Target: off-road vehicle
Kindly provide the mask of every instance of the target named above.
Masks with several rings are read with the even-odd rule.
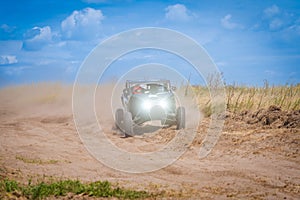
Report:
[[[144,122],[156,120],[160,120],[162,125],[168,125],[166,126],[176,125],[177,129],[185,129],[185,111],[184,107],[178,106],[176,100],[174,92],[176,88],[171,86],[170,80],[135,81],[128,80],[121,96],[121,99],[123,107],[116,110],[115,116],[115,120],[116,126],[129,135],[133,135],[133,125],[142,125]]]

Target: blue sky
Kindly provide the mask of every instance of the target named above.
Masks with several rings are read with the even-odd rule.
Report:
[[[272,84],[300,83],[300,1],[288,0],[268,1],[254,0],[250,1],[226,0],[211,1],[205,0],[194,1],[190,0],[184,1],[139,1],[129,0],[125,1],[115,0],[74,0],[66,1],[52,0],[0,1],[0,86],[23,83],[29,83],[43,81],[61,81],[72,82],[83,60],[94,47],[106,38],[125,30],[144,27],[161,27],[173,29],[183,33],[194,39],[205,48],[222,72],[227,83],[237,83],[251,85],[261,85],[265,79]],[[120,75],[118,71],[108,70],[114,78]],[[159,56],[154,61],[159,62],[165,60]]]

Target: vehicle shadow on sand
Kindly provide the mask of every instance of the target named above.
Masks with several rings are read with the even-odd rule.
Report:
[[[114,127],[114,129],[117,129],[118,133],[122,134],[122,138],[137,136],[142,136],[146,134],[149,134],[154,133],[162,129],[165,129],[170,127],[170,125],[162,125],[159,123],[144,123],[146,124],[139,125],[135,124],[132,128],[132,134],[125,134],[125,132],[118,128]]]
[[[152,133],[157,131],[162,128],[164,127],[160,125],[144,124],[146,125],[137,125],[133,127],[133,134],[132,134],[133,136],[136,135],[140,136],[147,133]]]

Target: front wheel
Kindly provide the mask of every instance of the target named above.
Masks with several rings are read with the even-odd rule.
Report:
[[[122,130],[123,125],[124,121],[124,110],[120,108],[116,110],[115,115],[115,121],[116,127]]]
[[[185,108],[183,107],[178,107],[176,115],[176,123],[177,127],[176,128],[177,130],[184,129],[185,127]]]
[[[126,111],[124,114],[124,130],[126,135],[132,135],[133,133],[133,129],[132,131],[133,125],[132,115],[131,113]]]

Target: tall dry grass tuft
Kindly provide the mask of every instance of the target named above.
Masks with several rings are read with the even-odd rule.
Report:
[[[295,85],[293,84],[287,84],[283,86],[277,86],[271,85],[266,81],[264,81],[264,85],[261,87],[247,86],[249,87],[234,84],[226,86],[227,100],[227,111],[234,113],[240,113],[246,111],[253,111],[261,109],[265,109],[272,105],[275,105],[286,111],[299,110],[300,108],[300,84]],[[192,88],[194,93],[197,94],[197,100],[199,107],[207,117],[211,115],[210,107],[210,96],[207,87],[201,86],[193,86]]]

